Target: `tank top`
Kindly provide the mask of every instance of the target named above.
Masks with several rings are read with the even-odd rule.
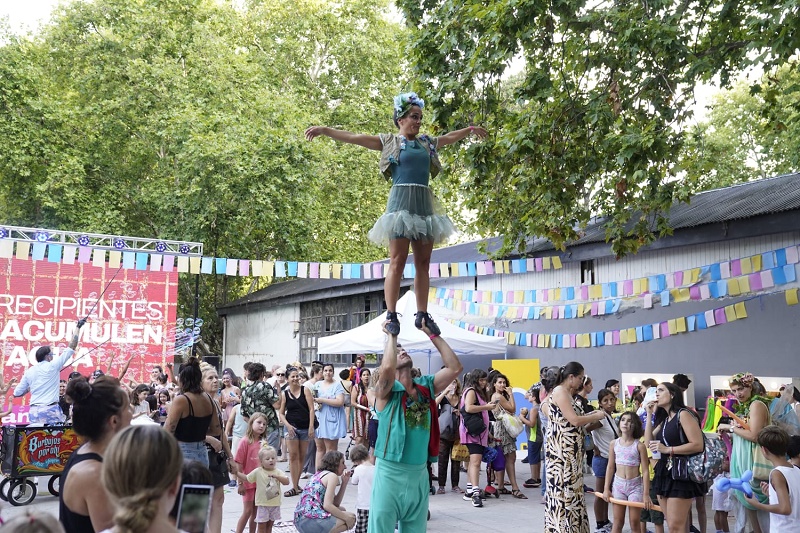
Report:
[[[617,465],[635,467],[640,465],[641,461],[637,446],[639,441],[635,440],[629,445],[625,446],[621,444],[619,439],[615,439],[614,443],[615,461]]]
[[[780,471],[786,480],[788,488],[789,496],[791,507],[791,513],[787,515],[770,514],[770,533],[793,533],[800,530],[800,469],[791,466],[789,467],[779,466],[774,469]],[[774,474],[774,470],[770,475],[770,480],[769,503],[773,505],[778,504],[778,498],[776,492],[772,486],[771,478]]]
[[[430,155],[422,142],[415,139],[412,141],[404,140],[406,148],[400,150],[399,163],[391,167],[392,176],[394,185],[405,184],[423,185],[428,187],[430,172]]]
[[[294,397],[288,388],[284,390],[286,402],[286,410],[285,417],[289,424],[300,430],[308,429],[310,421],[310,408],[304,393],[304,389],[302,387],[298,397]]]
[[[181,442],[199,442],[204,441],[214,412],[214,406],[213,401],[207,393],[206,395],[212,403],[212,413],[202,417],[194,416],[192,403],[189,397],[182,394],[186,399],[189,404],[189,415],[179,420],[174,433],[175,438]]]
[[[72,511],[67,507],[63,500],[63,490],[64,486],[62,484],[62,490],[59,497],[59,519],[66,533],[94,533],[95,531],[89,516],[80,514]],[[85,461],[92,460],[97,461],[102,463],[103,459],[99,454],[93,453],[79,454],[78,450],[70,456],[65,466],[60,478],[66,482],[69,472],[73,466]]]
[[[681,445],[681,431],[679,417],[680,413],[678,413],[669,420],[665,420],[660,435],[660,441],[666,446],[675,447]],[[662,459],[666,458],[668,454],[662,454]],[[682,454],[674,454],[678,456]]]

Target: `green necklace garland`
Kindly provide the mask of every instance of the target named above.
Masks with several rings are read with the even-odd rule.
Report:
[[[750,405],[751,405],[753,401],[760,401],[764,403],[768,410],[770,405],[772,401],[772,398],[765,397],[757,395],[752,395],[748,400],[743,403],[739,402],[735,408],[735,413],[740,416],[749,416]]]

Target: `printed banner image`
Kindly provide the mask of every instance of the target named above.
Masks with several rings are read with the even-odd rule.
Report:
[[[127,376],[137,381],[149,383],[149,371],[156,365],[164,365],[174,351],[178,274],[173,272],[157,272],[96,267],[91,264],[68,264],[0,258],[0,362],[5,383],[15,377],[18,383],[24,372],[36,362],[35,353],[40,346],[51,345],[55,355],[67,348],[79,319],[89,315],[86,325],[82,328],[77,353],[61,372],[61,379],[66,379],[71,372],[77,371],[87,376],[97,368],[115,375],[129,359],[131,363]],[[20,417],[27,412],[28,395],[14,399],[15,422],[26,423]]]

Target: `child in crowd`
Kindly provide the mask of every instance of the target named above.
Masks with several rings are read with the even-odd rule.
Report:
[[[651,508],[650,499],[645,500],[642,495],[649,494],[650,486],[649,475],[643,476],[649,469],[648,455],[644,443],[640,440],[644,433],[641,421],[635,412],[624,412],[619,419],[619,427],[620,437],[614,440],[609,446],[608,466],[606,472],[605,489],[603,495],[604,500],[609,501],[610,497],[631,502],[643,502],[647,510]],[[614,515],[612,533],[621,533],[625,519],[626,505],[615,505],[613,509]],[[637,507],[630,507],[629,519],[631,531],[639,531],[641,510]]]
[[[147,417],[150,415],[150,406],[146,398],[149,394],[149,386],[144,384],[138,384],[130,394],[131,401],[131,405],[133,409],[133,420],[142,416]]]
[[[266,440],[267,417],[263,413],[255,412],[250,417],[245,437],[240,443],[233,460],[237,463],[239,472],[251,472],[260,466],[259,452]],[[237,524],[236,533],[242,533],[247,524],[250,531],[255,531],[255,500],[256,486],[253,482],[238,480],[238,492],[243,498],[242,514]]]
[[[279,484],[288,485],[290,481],[287,475],[282,471],[275,468],[277,461],[277,452],[272,446],[264,446],[258,452],[259,466],[245,475],[240,472],[237,477],[244,482],[254,483],[256,487],[254,501],[256,508],[255,521],[258,533],[271,533],[275,522],[281,519],[280,507],[281,503],[281,490]]]
[[[790,437],[789,444],[787,449],[787,453],[790,462],[796,467],[800,468],[800,436],[794,435]]]
[[[369,461],[369,453],[367,449],[364,445],[358,444],[353,447],[350,456],[355,466],[352,472],[350,484],[358,486],[357,501],[356,503],[357,513],[355,529],[355,533],[367,533],[367,529],[375,466]]]
[[[729,531],[728,518],[728,514],[732,509],[732,505],[730,499],[729,491],[720,491],[716,485],[716,481],[721,478],[730,478],[729,470],[730,464],[727,456],[723,462],[723,473],[719,474],[712,485],[712,511],[714,511],[714,520],[716,531],[718,533]]]
[[[640,522],[642,525],[642,533],[647,533],[646,524],[648,522],[654,523],[655,533],[664,533],[664,514],[660,511],[651,508],[650,510],[644,509],[641,511]],[[658,459],[653,457],[652,452],[647,448],[649,463],[649,472],[650,486],[649,497],[652,505],[657,505],[659,504],[655,486],[652,482],[655,474],[655,469]]]
[[[800,531],[800,469],[796,468],[786,459],[789,437],[785,430],[775,425],[768,425],[759,432],[757,442],[762,449],[764,455],[775,467],[770,473],[768,482],[761,482],[762,491],[769,496],[769,504],[760,503],[756,497],[748,497],[748,502],[757,509],[770,512],[770,533],[792,533]]]

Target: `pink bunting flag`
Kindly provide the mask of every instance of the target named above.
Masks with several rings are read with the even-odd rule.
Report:
[[[576,338],[577,338],[577,334],[569,334],[570,344],[573,347],[577,347],[577,343]]]
[[[588,300],[589,296],[589,288],[587,285],[584,285],[580,286],[580,299],[583,300]],[[631,282],[631,292],[632,290],[632,280]]]
[[[542,271],[543,269],[543,259],[541,258],[535,258],[535,270],[538,271]]]
[[[378,279],[379,279],[383,277],[383,265],[380,263],[376,263],[372,265],[373,274],[373,278]]]
[[[683,285],[683,271],[678,271],[674,273],[675,283],[676,286],[679,287]]]
[[[612,341],[613,345],[619,345],[620,343],[620,331],[618,330],[613,330],[612,333]]]
[[[165,255],[163,260],[163,264],[162,271],[167,272],[172,272],[174,269],[175,259],[175,255]]]
[[[716,324],[725,324],[727,321],[724,308],[717,308],[719,309],[714,309],[714,316]]]
[[[494,267],[492,262],[490,261],[485,261],[484,263],[483,261],[486,270],[486,274],[489,275],[493,275],[494,273]]]
[[[544,302],[548,302],[549,300],[549,289],[540,290],[540,292],[542,297],[542,301]]]
[[[553,306],[552,311],[552,319],[558,319],[559,317],[559,306]]]
[[[309,263],[309,278],[313,279],[317,279],[319,278],[320,268],[320,263],[318,262],[311,262],[313,263]]]
[[[667,322],[661,322],[660,325],[660,334],[662,338],[664,338],[670,336],[669,327],[669,326]]]
[[[82,246],[79,250],[78,257],[78,263],[89,263],[91,259],[91,255],[92,249],[86,246]]]
[[[790,246],[786,248],[786,260],[788,264],[795,264],[799,262],[799,255],[797,246]]]
[[[731,276],[736,277],[742,275],[741,263],[741,259],[735,259],[730,262],[730,272]]]
[[[632,295],[633,293],[633,280],[625,280],[623,283],[623,295],[628,296]]]
[[[591,307],[591,315],[593,316],[597,316],[598,312],[598,303],[596,302],[592,302]]]
[[[239,275],[241,276],[245,276],[245,277],[249,276],[250,268],[250,260],[243,259],[239,261]]]
[[[692,286],[689,288],[690,298],[692,300],[697,300],[701,299],[701,296],[700,287],[695,285],[696,286]]]
[[[760,273],[757,272],[749,275],[748,277],[751,291],[755,291],[762,290],[762,281]]]
[[[770,288],[774,287],[774,282],[772,272],[771,270],[765,270],[760,272],[762,288]]]

